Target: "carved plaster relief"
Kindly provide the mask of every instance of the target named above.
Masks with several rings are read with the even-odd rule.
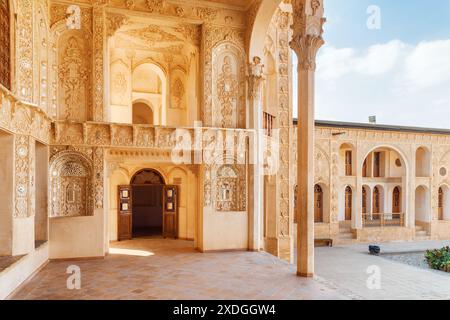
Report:
[[[65,120],[80,121],[82,122],[88,120],[88,110],[90,110],[90,99],[91,95],[90,84],[90,50],[88,42],[81,32],[77,31],[66,31],[60,37],[58,41],[58,97],[59,107],[58,118]]]
[[[227,164],[219,166],[214,166],[212,170],[213,177],[212,180],[205,183],[205,206],[211,203],[211,197],[210,193],[211,181],[214,184],[214,206],[216,211],[223,212],[235,212],[246,211],[246,178],[245,165],[236,165]]]
[[[79,152],[71,151],[63,151],[53,156],[50,165],[50,196],[51,202],[50,217],[60,217],[81,216],[92,215],[93,211],[92,168],[92,163],[88,158]]]
[[[212,108],[213,126],[227,128],[236,128],[245,126],[245,66],[240,49],[230,43],[226,42],[221,44],[213,49],[212,62],[213,69],[212,76],[213,87],[212,88],[213,104]]]

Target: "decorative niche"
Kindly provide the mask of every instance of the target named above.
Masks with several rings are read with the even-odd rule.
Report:
[[[50,194],[51,204],[50,217],[65,217],[88,216],[93,215],[93,186],[92,165],[90,161],[81,154],[74,152],[62,152],[53,159],[50,168]]]
[[[223,165],[217,169],[216,186],[216,198],[215,196],[216,204],[216,211],[227,212],[237,212],[246,210],[246,195],[245,172],[241,172],[237,166],[231,165]]]

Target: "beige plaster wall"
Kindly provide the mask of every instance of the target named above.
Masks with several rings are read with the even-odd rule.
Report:
[[[0,182],[1,180],[0,189],[0,203],[3,203],[0,207],[0,256],[5,255],[10,255],[12,251],[12,247],[13,223],[12,224],[13,216],[13,176],[14,172],[13,165],[13,135],[8,134],[3,131],[0,131]]]
[[[203,244],[202,251],[241,250],[247,250],[248,246],[248,212],[217,212],[208,207],[203,209]]]
[[[50,259],[78,258],[83,257],[97,257],[104,256],[105,253],[103,245],[106,239],[104,237],[104,218],[103,209],[96,209],[93,216],[66,217],[50,218],[49,239],[50,244],[49,251],[49,255]]]

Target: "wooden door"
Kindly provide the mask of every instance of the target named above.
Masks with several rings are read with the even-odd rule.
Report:
[[[350,220],[352,219],[352,189],[349,187],[347,187],[345,191],[345,220],[349,221]]]
[[[363,187],[362,192],[362,213],[365,214],[367,213],[367,191],[365,187]]]
[[[177,238],[178,234],[178,190],[177,186],[171,185],[163,186],[163,238]]]
[[[323,222],[323,193],[322,188],[318,185],[315,186],[314,200],[315,206],[314,213],[315,221],[316,223],[320,223]]]
[[[348,151],[350,150],[346,151],[345,152],[345,175],[348,176],[352,176],[352,151]]]
[[[396,188],[393,191],[393,204],[392,213],[400,213],[400,209],[401,193],[399,188],[398,187],[394,187]]]
[[[132,238],[132,187],[129,185],[119,185],[118,188],[118,240],[126,240]]]
[[[441,188],[439,188],[438,193],[438,220],[444,220],[443,214],[444,200],[444,196],[443,189]]]

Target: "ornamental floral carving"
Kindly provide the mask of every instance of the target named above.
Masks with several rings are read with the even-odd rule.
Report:
[[[171,105],[171,107],[180,109],[184,108],[183,100],[185,95],[185,91],[183,81],[178,77],[173,81],[171,93],[173,98],[173,102]]]
[[[225,42],[216,47],[213,51],[213,72],[212,76],[214,85],[212,89],[213,101],[213,108],[212,113],[214,126],[226,128],[232,128],[243,127],[245,123],[245,69],[244,62],[240,50],[231,43]]]
[[[34,194],[34,165],[33,167],[34,159],[34,142],[28,135],[17,135],[15,138],[15,205],[14,216],[20,218],[31,216],[34,212],[33,196]]]
[[[60,112],[59,117],[60,119],[76,121],[85,121],[87,118],[87,106],[89,106],[89,68],[86,59],[87,50],[81,39],[73,35],[68,37],[66,42],[63,36],[60,40],[61,48],[59,68],[59,80],[60,84],[59,93]]]
[[[224,49],[227,45],[232,50],[227,54],[234,56],[233,62],[236,68],[234,72],[238,75],[239,87],[242,91],[240,95],[242,97],[238,100],[239,105],[243,104],[245,109],[245,70],[246,72],[245,56],[242,49],[244,46],[244,35],[243,31],[239,29],[218,27],[207,24],[203,29],[204,33],[205,62],[204,69],[204,99],[203,120],[206,126],[213,126],[220,127],[222,122],[220,114],[219,102],[212,97],[217,97],[217,88],[216,84],[217,77],[221,70],[224,58],[220,51],[224,51]],[[245,110],[241,110],[239,111],[242,128],[245,126]]]

